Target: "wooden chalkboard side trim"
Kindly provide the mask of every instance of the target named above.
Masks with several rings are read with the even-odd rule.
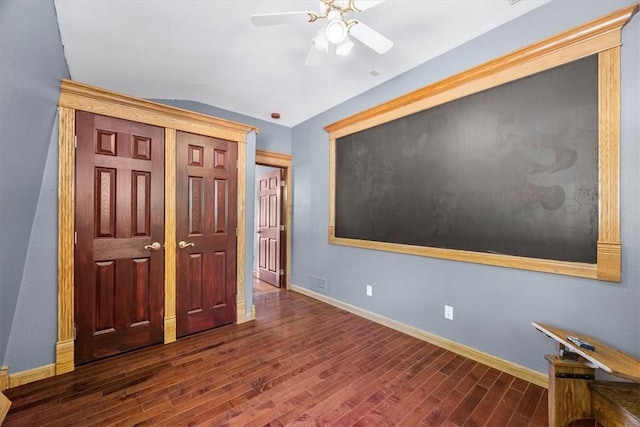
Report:
[[[443,259],[504,267],[559,274],[594,279],[599,279],[598,265],[592,264],[534,258],[530,258],[508,255],[439,248],[417,246],[401,244],[360,240],[336,237],[334,227],[329,226],[329,243],[374,250],[379,250]]]
[[[606,281],[617,282],[621,281],[621,242],[608,242],[598,241],[597,246],[597,279]]]
[[[582,56],[596,53],[620,44],[620,30],[638,10],[639,6],[635,4],[552,37],[501,57],[487,62],[464,72],[406,94],[374,107],[329,125],[323,128],[335,138],[360,130],[360,123],[385,116],[383,120],[374,120],[379,124],[398,117],[386,117],[387,114],[422,100],[482,78],[500,73],[528,62],[568,48],[573,48],[579,44],[583,45],[579,56],[567,60],[575,60]],[[345,128],[356,126],[352,131],[344,131]],[[553,66],[561,65],[556,61],[551,61]],[[341,131],[339,135],[334,133]]]
[[[599,121],[598,125],[599,133],[598,153],[599,233],[597,251],[598,279],[616,282],[621,282],[621,245],[620,222],[620,107],[620,46],[601,52],[598,57],[599,81]]]
[[[329,222],[330,228],[329,239],[335,236],[335,206],[336,184],[336,142],[335,138],[331,138],[329,142],[329,147],[330,151],[329,156],[329,192],[330,196],[329,201]]]

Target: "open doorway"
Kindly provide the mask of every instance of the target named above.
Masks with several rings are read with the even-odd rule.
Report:
[[[282,154],[257,150],[255,175],[256,179],[255,194],[256,205],[254,214],[256,231],[254,244],[255,252],[254,257],[253,280],[254,292],[264,293],[272,290],[289,289],[290,281],[291,231],[291,156]]]

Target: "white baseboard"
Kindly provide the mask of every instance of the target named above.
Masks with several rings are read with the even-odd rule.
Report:
[[[468,358],[545,388],[548,388],[548,378],[547,374],[536,371],[458,343],[391,319],[329,297],[299,286],[291,284],[291,290],[328,304],[406,334],[430,343]]]

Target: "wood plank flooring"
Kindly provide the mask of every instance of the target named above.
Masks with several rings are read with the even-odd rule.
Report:
[[[253,293],[254,295],[272,292],[276,292],[280,289],[279,288],[271,284],[254,277],[253,280]]]
[[[14,402],[5,421],[6,426],[114,425],[119,426],[180,425],[235,426],[509,426],[547,426],[547,390],[419,340],[293,292],[277,290],[255,293],[254,298],[258,315],[254,322],[223,327],[182,339],[172,344],[151,347],[77,368],[74,372],[8,390],[5,394]]]

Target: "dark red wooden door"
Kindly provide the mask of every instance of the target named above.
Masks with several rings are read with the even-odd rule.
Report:
[[[77,148],[76,153],[76,200],[75,205],[76,243],[75,247],[74,312],[76,330],[75,363],[79,364],[163,341],[164,255],[162,244],[164,240],[164,129],[152,126],[78,111],[76,115]]]
[[[182,336],[234,322],[236,318],[235,300],[236,296],[237,157],[237,143],[183,132],[178,132],[176,139],[177,160],[176,191],[176,236],[179,243],[177,248],[176,307],[176,320],[177,336]]]
[[[259,207],[258,230],[258,278],[279,287],[281,282],[280,244],[282,231],[281,230],[281,170],[277,170],[260,176],[258,184],[258,201]]]

